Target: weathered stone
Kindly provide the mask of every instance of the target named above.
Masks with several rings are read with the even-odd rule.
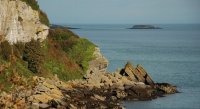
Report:
[[[101,55],[100,49],[97,47],[95,47],[94,55],[95,59],[89,62],[89,69],[87,70],[87,74],[91,73],[92,72],[106,72],[107,67],[109,62],[108,61],[103,55],[102,53]]]
[[[48,82],[43,82],[43,84],[41,84],[50,89],[56,89],[57,87],[55,85],[47,83]]]
[[[159,89],[163,91],[167,94],[173,94],[178,92],[176,86],[173,86],[167,83],[157,83],[156,85]]]
[[[49,105],[45,103],[41,103],[43,104],[39,104],[39,108],[44,109],[49,107]]]
[[[105,97],[98,95],[94,94],[94,98],[98,100],[105,101],[106,97]]]
[[[33,103],[30,107],[30,109],[39,109],[39,103]]]
[[[48,102],[48,103],[51,107],[56,108],[59,106],[59,103],[55,100],[54,99]]]
[[[141,65],[137,65],[135,74],[137,77],[139,82],[143,82],[148,85],[154,85],[154,83],[150,76],[148,74],[145,70]]]
[[[42,41],[45,39],[48,34],[48,30],[49,28],[40,22],[39,13],[38,11],[34,10],[28,5],[20,0],[0,0],[0,32],[3,40],[7,40],[9,43],[13,44],[19,42],[28,42],[32,39],[38,40],[36,39],[38,39]]]
[[[128,62],[125,66],[125,68],[121,70],[120,74],[127,77],[129,79],[135,82],[142,82],[148,85],[154,85],[154,83],[150,76],[148,74],[141,65],[137,65],[137,66],[135,69],[132,64]]]
[[[33,99],[34,97],[33,102],[37,102],[38,104],[38,102],[47,103],[48,101],[54,99],[48,95],[44,93],[41,94],[33,95]]]
[[[127,93],[123,91],[116,91],[116,97],[120,99],[122,99],[126,97],[127,95]]]
[[[77,109],[77,107],[76,107],[72,104],[71,103],[69,109]]]

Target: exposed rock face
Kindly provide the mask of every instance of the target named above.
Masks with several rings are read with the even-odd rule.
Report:
[[[97,47],[95,47],[94,55],[95,59],[89,62],[89,68],[87,72],[87,73],[98,72],[106,72],[107,67],[109,63],[107,59],[102,55],[104,54],[101,54],[100,49]]]
[[[130,63],[128,62],[125,66],[125,68],[121,70],[120,74],[123,75],[128,76],[130,80],[137,82],[142,82],[148,85],[154,85],[154,83],[150,76],[148,74],[145,70],[141,65],[137,65],[137,66],[135,69],[134,66]]]
[[[41,24],[38,11],[33,10],[30,6],[20,0],[0,0],[0,42],[6,40],[11,44],[13,44],[17,42],[28,42],[32,39],[36,39],[34,40],[40,39],[41,41],[45,39],[48,34],[48,30],[49,28],[43,24]]]

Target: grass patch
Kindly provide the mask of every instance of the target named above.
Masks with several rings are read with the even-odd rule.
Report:
[[[83,70],[85,72],[87,71],[89,64],[89,60],[90,62],[93,58],[94,60],[94,58],[93,54],[95,49],[95,45],[86,39],[82,38],[81,38],[72,46],[73,47],[69,49],[68,53],[70,57],[74,60],[75,60],[76,63],[80,65],[80,66]]]
[[[82,78],[83,75],[80,73],[81,72],[77,70],[76,72],[76,70],[72,71],[71,72],[67,66],[66,68],[66,65],[62,63],[60,63],[55,60],[47,60],[44,64],[44,66],[48,71],[49,72],[53,74],[54,75],[56,74],[61,80],[65,80],[66,81],[75,79],[79,79]]]
[[[41,23],[47,25],[45,26],[50,26],[50,22],[47,16],[47,14],[40,10],[37,12],[39,12],[39,16],[40,20]]]

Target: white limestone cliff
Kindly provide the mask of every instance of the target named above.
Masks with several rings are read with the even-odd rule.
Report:
[[[49,31],[47,30],[50,28],[40,22],[39,13],[38,11],[34,10],[28,5],[20,0],[0,0],[0,42],[6,40],[11,44],[13,44],[19,42],[28,42],[32,39],[43,41],[47,36]]]

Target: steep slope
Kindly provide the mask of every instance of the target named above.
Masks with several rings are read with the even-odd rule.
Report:
[[[81,38],[70,30],[66,29],[57,28],[49,29],[49,21],[45,13],[40,10],[36,0],[1,0],[0,3],[0,91],[6,90],[7,92],[15,87],[25,84],[26,80],[36,75],[46,77],[52,77],[56,75],[62,80],[81,79],[86,72],[89,66],[89,61],[94,58],[93,53],[95,50],[95,45],[86,39]]]

